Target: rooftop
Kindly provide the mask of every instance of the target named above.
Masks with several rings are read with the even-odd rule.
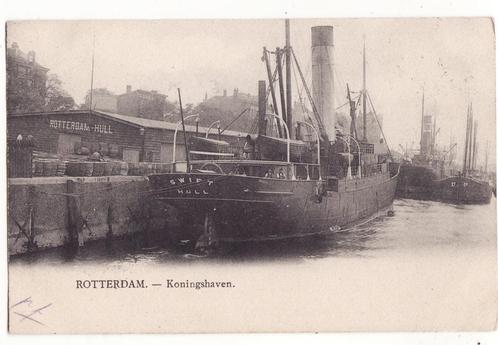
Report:
[[[27,54],[20,50],[18,45],[15,41],[14,43],[12,43],[11,47],[7,47],[7,57],[15,59],[18,63],[29,64],[31,64],[35,66],[40,70],[49,71],[49,69],[43,66],[36,62],[36,53],[33,51],[29,51]]]
[[[154,120],[129,116],[98,110],[95,110],[91,112],[94,115],[124,123],[137,127],[169,130],[174,131],[177,127],[177,123],[173,123],[164,121]],[[69,111],[38,112],[36,112],[17,114],[11,116],[8,121],[18,117],[31,116],[65,115],[71,115],[88,116],[91,111],[85,110],[73,110]],[[223,135],[240,137],[239,136],[245,137],[247,133],[229,130],[224,130]],[[185,124],[185,130],[188,132],[195,132],[197,126]],[[199,133],[207,133],[208,128],[199,126]],[[214,135],[215,130],[211,131]],[[179,127],[180,131],[181,127]]]

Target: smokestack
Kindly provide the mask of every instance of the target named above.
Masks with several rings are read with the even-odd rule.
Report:
[[[132,86],[131,85],[127,85],[126,88],[126,93],[130,93],[132,90]]]
[[[334,98],[333,53],[333,26],[317,26],[311,28],[312,34],[312,95],[317,109],[322,119],[330,141],[336,141],[336,136],[335,129],[336,119]]]

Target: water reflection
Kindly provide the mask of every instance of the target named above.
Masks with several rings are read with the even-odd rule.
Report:
[[[192,254],[189,246],[173,246],[163,238],[144,238],[143,234],[138,233],[127,239],[109,241],[105,240],[88,243],[82,248],[62,248],[52,249],[37,253],[11,258],[11,263],[46,263],[50,264],[67,263],[74,265],[93,263],[115,264],[124,265],[138,263],[201,263],[212,262],[221,263],[258,262],[268,263],[277,262],[286,262],[293,263],[327,258],[360,257],[368,258],[383,257],[394,257],[407,252],[416,253],[429,250],[439,252],[461,250],[468,248],[495,248],[496,238],[496,217],[495,212],[496,198],[488,205],[452,205],[435,202],[401,199],[394,202],[395,217],[381,217],[359,226],[341,230],[327,236],[292,240],[237,244],[226,246],[218,252],[208,255]]]

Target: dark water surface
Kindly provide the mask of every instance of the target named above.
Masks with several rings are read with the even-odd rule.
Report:
[[[174,247],[156,239],[151,239],[146,246],[140,233],[129,239],[114,240],[110,243],[102,240],[86,244],[76,252],[61,248],[47,250],[38,253],[11,258],[11,263],[36,264],[40,263],[82,265],[90,263],[118,264],[123,265],[137,263],[200,263],[213,262],[225,264],[247,262],[290,262],[354,257],[377,258],[395,258],[401,255],[443,255],[458,252],[495,250],[496,242],[496,199],[493,198],[489,205],[453,205],[436,202],[399,199],[394,202],[394,216],[378,218],[360,226],[342,230],[325,237],[296,240],[239,244],[235,246],[228,246],[216,253],[208,255],[192,254],[188,248]]]

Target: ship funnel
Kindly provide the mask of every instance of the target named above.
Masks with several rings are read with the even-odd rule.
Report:
[[[311,28],[312,38],[312,93],[313,99],[319,114],[322,119],[330,141],[336,141],[335,127],[336,123],[336,118],[334,98],[334,81],[333,66],[334,62],[333,51],[333,26],[317,26]]]

